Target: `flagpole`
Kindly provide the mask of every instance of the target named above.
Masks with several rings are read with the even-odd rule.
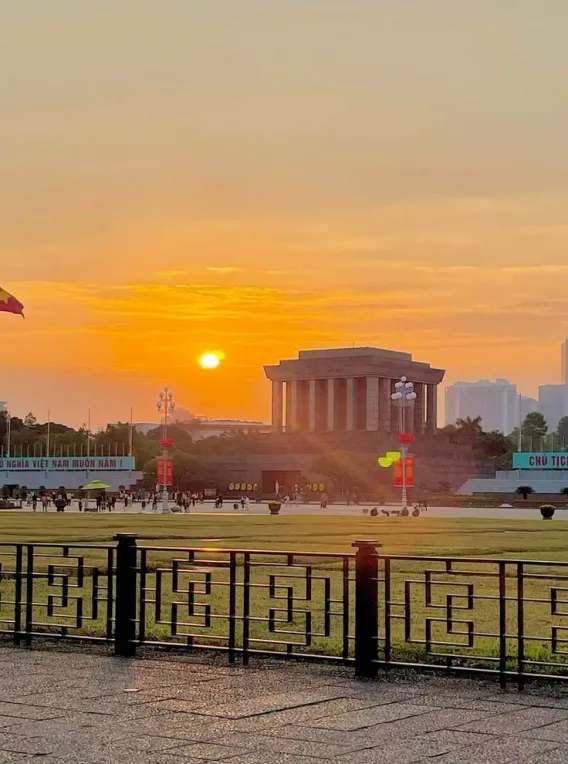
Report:
[[[522,394],[519,394],[518,413],[519,422],[518,425],[518,451],[521,452],[522,450]]]
[[[46,457],[50,458],[49,457],[50,447],[50,431],[51,423],[50,410],[48,410],[47,434],[46,447]]]
[[[11,454],[11,414],[9,410],[8,409],[7,424],[7,457],[10,458]]]

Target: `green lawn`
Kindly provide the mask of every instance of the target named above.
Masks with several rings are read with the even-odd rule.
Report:
[[[117,532],[138,533],[139,544],[173,546],[207,546],[211,547],[315,551],[349,552],[354,539],[376,539],[384,553],[396,554],[480,556],[561,560],[568,559],[568,521],[541,521],[441,518],[397,518],[289,516],[191,514],[187,515],[98,514],[12,513],[0,513],[0,541],[71,543],[109,543]]]
[[[282,651],[341,654],[343,579],[340,560],[305,557],[306,552],[351,552],[354,539],[377,539],[384,554],[545,560],[553,564],[525,568],[524,585],[525,654],[531,660],[550,660],[563,667],[565,644],[559,643],[557,652],[552,654],[549,641],[555,627],[562,641],[568,628],[568,588],[563,578],[568,572],[553,563],[568,560],[568,522],[470,519],[279,516],[192,514],[188,515],[70,514],[2,513],[0,541],[46,542],[69,545],[70,560],[61,559],[60,552],[47,550],[34,560],[34,570],[41,575],[34,580],[33,631],[48,631],[68,625],[70,634],[103,635],[105,616],[106,556],[103,550],[74,549],[72,545],[109,543],[117,532],[137,533],[140,545],[166,547],[208,547],[195,563],[189,563],[187,553],[162,550],[147,553],[146,602],[146,637],[161,643],[224,645],[228,634],[229,586],[228,556],[211,552],[213,548],[294,551],[296,568],[285,567],[286,557],[254,556],[251,577],[252,648],[265,649],[268,641],[282,640]],[[459,563],[449,572],[443,562],[391,560],[391,620],[393,656],[398,661],[425,659],[424,642],[429,618],[433,640],[445,643],[429,652],[458,654],[467,661],[475,656],[496,657],[498,649],[499,613],[499,584],[497,563]],[[504,571],[507,634],[506,649],[512,662],[517,654],[517,565],[509,564]],[[16,582],[9,575],[15,560],[11,548],[0,550],[0,559],[5,575],[0,584],[0,622],[10,624]],[[242,641],[244,570],[240,554],[236,572],[236,642]],[[303,645],[306,622],[311,617],[311,631],[324,633],[327,591],[330,633]],[[384,568],[381,562],[379,589],[381,631],[384,635]],[[83,582],[77,581],[75,555],[82,555],[87,569]],[[171,572],[173,558],[181,562],[176,590]],[[99,611],[92,613],[92,590],[98,586]],[[352,634],[354,582],[348,583],[351,599],[349,609]],[[465,646],[468,627],[475,631],[474,648]],[[172,629],[172,609],[177,602],[177,631]],[[155,605],[158,578],[161,585],[161,608]],[[83,608],[83,621],[76,627],[79,600]],[[432,586],[429,597],[426,569],[432,571]],[[405,634],[404,611],[412,615]],[[292,619],[288,619],[289,596],[293,599]],[[61,599],[67,584],[69,600]],[[52,578],[45,575],[51,565]],[[99,582],[92,574],[99,570]]]

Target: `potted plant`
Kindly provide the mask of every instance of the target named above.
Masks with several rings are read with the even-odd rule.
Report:
[[[549,504],[545,504],[540,507],[540,511],[543,519],[552,519],[554,515],[555,511],[555,507]]]
[[[280,511],[281,507],[281,502],[280,502],[276,500],[273,500],[268,502],[268,507],[271,515],[278,515]]]

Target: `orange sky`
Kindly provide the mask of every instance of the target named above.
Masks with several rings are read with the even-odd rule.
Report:
[[[152,420],[157,390],[167,382],[181,405],[206,415],[269,419],[269,387],[260,368],[302,348],[362,344],[400,349],[448,370],[447,380],[502,376],[518,383],[522,393],[535,394],[538,383],[559,381],[559,343],[568,333],[566,290],[568,271],[568,108],[564,93],[568,4],[550,4],[545,15],[532,0],[450,1],[289,0],[279,5],[259,0],[169,0],[99,0],[98,4],[20,0],[3,23],[0,64],[7,75],[0,86],[4,114],[0,124],[0,283],[26,304],[26,321],[0,313],[2,368],[0,395],[14,410],[81,424],[90,405],[95,425],[126,416],[132,403],[136,420]],[[216,372],[201,371],[194,362],[200,351],[222,348],[227,358]]]

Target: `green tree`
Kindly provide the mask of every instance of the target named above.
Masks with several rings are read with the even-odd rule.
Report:
[[[525,418],[521,428],[522,437],[531,443],[531,449],[540,449],[543,445],[544,439],[548,431],[548,427],[544,416],[538,412],[530,412]]]
[[[24,426],[31,429],[35,427],[37,424],[37,419],[32,412],[29,412],[24,419]]]
[[[474,447],[483,432],[480,415],[474,418],[469,417],[459,418],[454,425],[448,425],[443,430],[447,435],[452,443]]]
[[[546,421],[543,415],[537,412],[530,412],[525,418],[521,426],[520,447],[522,451],[534,451],[544,449],[545,445],[545,438],[547,434],[548,428]],[[518,427],[513,430],[509,437],[513,451],[519,451],[519,431]]]
[[[7,431],[8,427],[8,413],[4,410],[0,410],[0,449],[5,448],[6,444]]]
[[[512,440],[499,431],[491,431],[486,433],[482,432],[478,438],[474,448],[475,459],[482,461],[492,461],[496,470],[505,470],[510,469],[512,452]]]
[[[558,439],[560,442],[562,447],[564,448],[568,442],[568,416],[563,416],[560,420],[558,424],[557,431]]]

